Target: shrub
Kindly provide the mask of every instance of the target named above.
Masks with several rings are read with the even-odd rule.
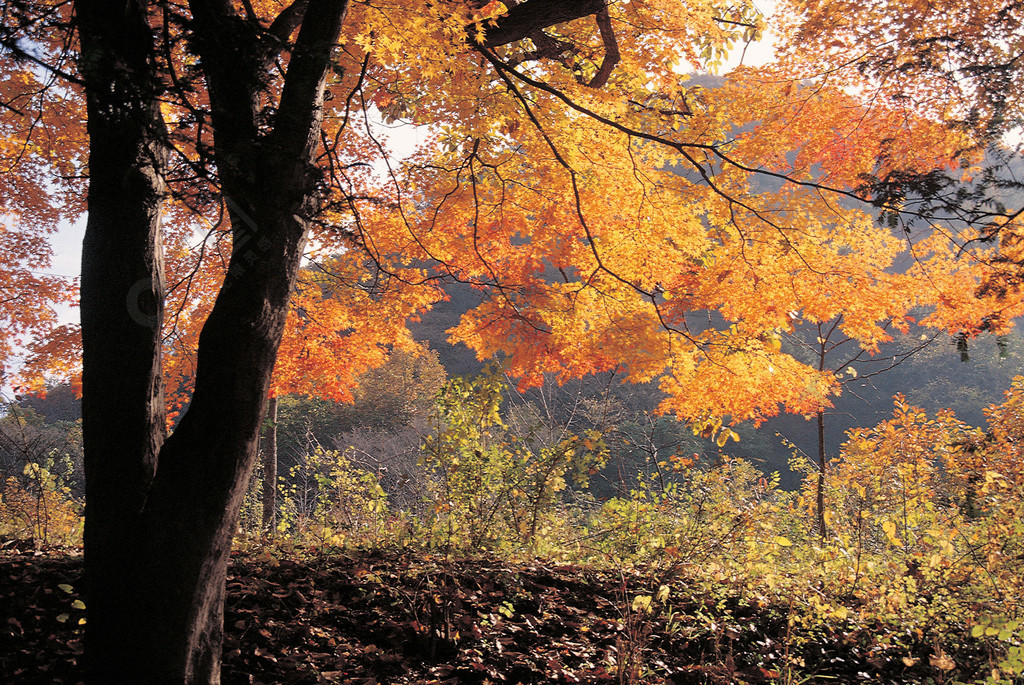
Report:
[[[492,549],[525,546],[535,551],[549,544],[556,530],[565,528],[563,518],[570,507],[565,495],[570,483],[585,488],[589,476],[604,464],[608,452],[598,431],[589,430],[580,435],[565,430],[557,432],[533,430],[518,435],[507,429],[500,412],[505,381],[498,372],[492,371],[475,379],[452,379],[439,393],[431,431],[423,443],[422,462],[429,476],[429,495],[432,501],[423,524],[433,545]]]
[[[0,492],[0,537],[22,540],[32,540],[37,545],[78,545],[81,541],[83,520],[81,503],[75,498],[62,476],[62,466],[51,459],[41,464],[34,462],[25,465],[21,479],[10,475],[3,483]]]
[[[306,542],[322,547],[372,543],[381,541],[389,521],[387,498],[374,473],[353,466],[345,454],[338,450],[327,450],[318,445],[289,470],[289,475],[284,485],[279,528],[283,532],[288,532],[300,542]]]

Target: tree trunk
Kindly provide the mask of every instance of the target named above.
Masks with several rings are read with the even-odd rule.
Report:
[[[158,131],[162,129],[153,70],[152,39],[140,5],[99,0],[75,5],[81,45],[80,69],[86,82],[88,129],[90,139],[88,217],[82,255],[81,308],[83,351],[83,436],[85,456],[87,513],[84,533],[88,619],[85,636],[86,663],[94,682],[127,682],[114,676],[129,660],[142,659],[132,643],[143,627],[147,599],[141,573],[146,563],[139,557],[146,501],[165,434],[160,342],[163,302],[162,266],[159,236],[166,156]],[[141,662],[131,667],[140,673]]]
[[[278,454],[277,441],[278,401],[277,397],[270,397],[268,401],[267,413],[269,422],[265,438],[263,451],[264,465],[262,526],[267,535],[272,537],[276,531]]]
[[[291,56],[272,132],[258,133],[256,103],[264,80],[243,78],[269,66],[244,62],[268,57],[238,53],[238,31],[259,29],[235,16],[231,3],[202,0],[192,2],[195,36],[209,89],[220,183],[229,212],[234,245],[225,282],[200,336],[195,384],[190,407],[166,440],[161,374],[162,269],[160,251],[160,205],[164,191],[165,133],[157,98],[161,88],[144,3],[80,0],[76,6],[88,103],[90,146],[89,216],[83,249],[82,312],[84,366],[83,428],[87,469],[86,572],[88,619],[85,642],[88,681],[105,685],[168,683],[219,683],[227,561],[248,476],[255,460],[265,400],[309,224],[317,204],[313,157],[318,139],[325,77],[347,8],[347,0],[311,0]]]
[[[816,416],[817,424],[817,440],[819,473],[816,491],[816,522],[819,538],[823,541],[828,534],[825,518],[825,489],[828,464],[825,441],[825,415],[823,410],[819,409]],[[829,349],[828,342],[842,317],[838,317],[829,332],[823,331],[822,325],[818,323],[819,358],[818,370],[823,373],[826,368],[826,360]]]
[[[817,411],[817,426],[819,473],[816,492],[816,519],[820,538],[824,539],[827,535],[827,528],[825,518],[825,494],[824,490],[827,476],[827,467],[828,463],[825,445],[825,420],[823,411]]]

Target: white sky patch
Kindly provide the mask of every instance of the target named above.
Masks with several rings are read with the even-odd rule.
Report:
[[[53,255],[50,266],[45,273],[57,275],[72,279],[77,279],[81,271],[81,260],[82,244],[85,228],[85,218],[73,223],[62,223],[50,239]],[[55,307],[61,324],[79,323],[79,308],[61,305]]]

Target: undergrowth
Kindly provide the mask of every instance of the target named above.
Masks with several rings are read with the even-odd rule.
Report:
[[[1024,683],[1024,378],[1018,378],[1002,403],[989,407],[986,430],[966,426],[946,411],[932,417],[897,396],[892,418],[873,428],[853,431],[824,479],[825,510],[819,518],[815,506],[819,474],[808,460],[794,456],[793,466],[806,475],[801,491],[781,490],[778,475],[766,476],[746,460],[719,456],[713,463],[684,453],[666,456],[619,494],[599,501],[586,487],[608,458],[603,436],[595,432],[512,432],[501,415],[501,384],[491,375],[472,381],[454,380],[442,392],[430,431],[422,443],[420,467],[424,495],[415,507],[394,508],[376,473],[345,451],[317,448],[282,479],[279,527],[269,535],[259,527],[256,482],[242,513],[237,547],[266,560],[297,555],[314,559],[352,549],[401,549],[453,559],[483,551],[511,561],[541,558],[621,574],[643,571],[646,591],[624,582],[616,598],[622,624],[616,669],[624,683],[644,680],[648,644],[713,624],[724,664],[743,627],[722,625],[723,611],[761,611],[777,622],[787,639],[770,647],[777,653],[762,676],[775,682],[796,683],[806,676],[799,647],[822,636],[849,635],[880,661],[899,659],[908,668],[925,668],[933,683]],[[80,506],[49,464],[32,464],[5,481],[0,500],[0,537],[66,544],[80,536]],[[444,605],[430,606],[430,621],[444,623]]]

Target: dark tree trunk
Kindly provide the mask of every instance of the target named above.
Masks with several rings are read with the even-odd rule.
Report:
[[[268,399],[267,414],[268,423],[262,452],[264,461],[263,486],[263,501],[262,522],[263,528],[268,536],[273,536],[276,530],[277,520],[277,483],[278,461],[277,425],[278,417],[278,400],[276,396]]]
[[[88,619],[85,647],[89,681],[106,685],[153,683],[219,683],[226,568],[241,501],[254,462],[267,391],[309,225],[317,204],[312,160],[318,138],[324,80],[347,7],[347,0],[310,0],[291,58],[272,133],[257,133],[256,106],[264,78],[252,78],[269,68],[274,52],[239,52],[239,40],[256,38],[257,27],[238,18],[229,2],[193,0],[194,33],[209,88],[220,182],[231,219],[234,247],[226,280],[200,336],[192,403],[171,435],[166,440],[160,361],[162,303],[160,217],[165,159],[163,126],[156,97],[159,87],[144,3],[80,0],[76,6],[89,111],[90,155],[89,217],[83,253],[82,306],[84,362],[83,412],[87,474],[86,568]]]
[[[87,511],[85,533],[85,552],[88,619],[85,638],[87,666],[94,682],[127,682],[114,676],[125,667],[140,672],[137,636],[144,630],[149,602],[143,577],[148,563],[137,554],[142,542],[147,498],[165,433],[160,344],[163,301],[162,268],[159,236],[166,153],[157,132],[163,128],[155,95],[157,85],[153,71],[152,40],[141,5],[101,0],[76,4],[81,49],[80,68],[86,82],[88,129],[90,138],[88,216],[82,256],[81,309],[83,347],[83,435],[85,455]]]
[[[816,490],[816,525],[820,539],[824,540],[828,533],[825,518],[825,488],[828,475],[827,471],[828,461],[825,442],[825,415],[824,410],[819,409],[816,416],[817,428],[817,440],[819,473]],[[818,370],[823,373],[826,368],[826,360],[829,349],[828,342],[839,323],[841,317],[835,321],[828,333],[824,331],[821,324],[818,324],[819,358]]]

